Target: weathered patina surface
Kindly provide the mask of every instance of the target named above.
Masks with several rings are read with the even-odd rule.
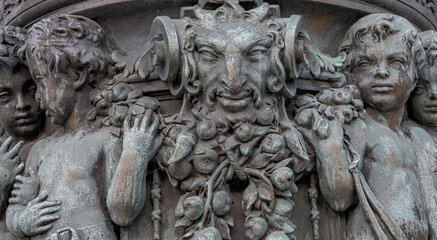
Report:
[[[0,187],[1,239],[179,239],[202,240],[240,239],[261,240],[327,239],[437,239],[437,185],[436,110],[435,63],[437,38],[434,2],[427,1],[379,1],[296,0],[292,1],[232,0],[175,0],[161,3],[149,1],[27,1],[1,1],[3,29],[0,33],[0,122],[2,129],[0,152]]]

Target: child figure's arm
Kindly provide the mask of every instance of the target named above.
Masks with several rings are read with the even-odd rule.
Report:
[[[116,225],[124,226],[128,225],[135,220],[143,208],[146,196],[146,172],[149,161],[153,158],[160,146],[162,141],[157,135],[159,119],[149,108],[145,113],[143,119],[136,118],[131,128],[131,115],[128,115],[124,123],[123,150],[113,179],[108,192],[107,203],[108,208],[111,218]]]
[[[60,216],[55,214],[61,209],[60,201],[47,201],[47,195],[39,192],[39,184],[37,180],[38,172],[38,142],[30,152],[26,161],[26,173],[31,175],[28,177],[18,177],[15,187],[21,186],[22,187],[19,191],[15,191],[15,196],[10,199],[11,203],[8,207],[6,213],[6,223],[9,230],[14,236],[20,238],[33,236],[41,234],[49,230],[52,226],[52,222],[56,221]]]
[[[10,188],[14,182],[15,177],[24,169],[24,165],[18,155],[18,153],[24,144],[24,142],[20,141],[16,145],[12,147],[13,139],[14,138],[10,137],[1,144],[0,149],[0,208],[3,212],[7,205],[7,197],[9,194]]]

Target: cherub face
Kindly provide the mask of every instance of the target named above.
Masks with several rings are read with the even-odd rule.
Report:
[[[407,44],[403,41],[401,36],[394,34],[378,42],[374,42],[371,37],[368,37],[365,42],[352,52],[352,72],[355,84],[360,90],[364,105],[375,109],[379,111],[388,111],[401,108],[404,108],[406,102],[415,85],[414,77],[415,75],[415,68],[413,58]]]
[[[67,121],[74,109],[77,101],[77,94],[74,89],[72,80],[68,79],[61,79],[52,73],[49,73],[47,64],[39,60],[33,58],[29,58],[29,68],[37,85],[37,89],[35,97],[40,104],[41,109],[46,112],[46,116],[50,117],[51,121],[55,124],[62,125]]]
[[[420,80],[417,85],[411,96],[410,101],[411,116],[410,117],[417,122],[424,125],[431,126],[437,126],[437,62],[433,62],[435,63],[429,68],[429,76],[427,80]]]
[[[266,79],[271,75],[269,53],[272,42],[262,30],[259,26],[245,21],[237,21],[210,26],[212,29],[206,28],[195,38],[196,56],[198,60],[198,77],[203,87],[203,101],[209,101],[217,104],[217,109],[221,109],[225,112],[232,113],[247,111],[254,108],[255,102],[263,96],[266,88]]]
[[[9,135],[20,138],[30,139],[39,134],[43,127],[44,119],[43,115],[38,103],[35,99],[36,85],[31,77],[28,69],[24,67],[20,68],[18,72],[14,73],[4,66],[0,70],[0,104],[2,111],[0,115],[0,123]]]

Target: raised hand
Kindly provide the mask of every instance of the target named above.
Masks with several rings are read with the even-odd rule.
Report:
[[[26,177],[19,175],[17,175],[15,179],[16,181],[13,186],[13,190],[11,193],[11,197],[8,201],[12,204],[16,204],[27,205],[31,200],[36,198],[38,194],[39,188],[39,183],[37,178],[31,177]]]
[[[53,215],[61,209],[61,201],[48,201],[47,198],[48,196],[45,194],[39,196],[28,203],[26,207],[19,215],[17,219],[18,222],[16,223],[19,227],[24,235],[25,236],[33,236],[41,234],[51,229],[52,225],[51,223],[55,221],[61,217],[58,215]]]
[[[123,151],[133,151],[144,159],[144,158],[149,160],[155,155],[159,148],[162,142],[162,136],[157,137],[157,133],[159,124],[159,120],[158,116],[153,113],[149,108],[145,113],[143,117],[136,117],[132,126],[131,127],[132,116],[130,113],[126,118],[124,124]]]
[[[0,149],[0,175],[1,181],[3,186],[7,186],[13,183],[16,175],[20,173],[24,168],[24,163],[21,162],[21,159],[18,154],[24,144],[23,140],[19,142],[12,147],[12,142],[13,144],[14,139],[13,137],[9,137],[1,144]]]

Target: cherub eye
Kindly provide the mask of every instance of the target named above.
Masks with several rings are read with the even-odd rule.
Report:
[[[367,67],[371,65],[371,62],[369,60],[363,59],[361,60],[360,60],[356,63],[356,67]]]
[[[394,58],[390,60],[389,63],[392,64],[399,65],[403,65],[408,61],[404,58]]]
[[[10,99],[11,95],[12,94],[8,91],[4,90],[0,90],[0,100],[2,101],[6,101]]]
[[[420,85],[416,85],[415,89],[413,90],[413,94],[417,94],[418,95],[422,94],[426,92],[426,88],[424,86]]]
[[[34,95],[36,94],[37,86],[36,85],[32,85],[30,86],[29,86],[28,90],[27,90],[29,94]]]
[[[258,46],[253,48],[247,53],[246,57],[251,61],[257,61],[262,60],[266,55],[267,57],[267,49],[265,47],[261,46]]]

